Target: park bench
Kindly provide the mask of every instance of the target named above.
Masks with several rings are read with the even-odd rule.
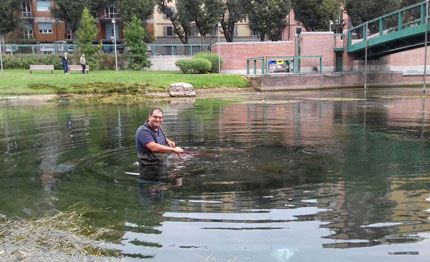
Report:
[[[82,69],[81,65],[69,65],[69,71],[82,71]],[[89,69],[89,65],[86,65],[86,70],[85,70],[88,75]]]
[[[32,74],[32,71],[51,71],[51,74],[53,74],[54,69],[54,65],[30,65],[30,74]]]

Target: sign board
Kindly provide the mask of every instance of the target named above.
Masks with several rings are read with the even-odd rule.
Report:
[[[40,51],[43,52],[54,52],[54,46],[52,45],[41,45],[40,47]]]

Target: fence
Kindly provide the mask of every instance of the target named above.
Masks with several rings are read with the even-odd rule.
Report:
[[[300,73],[301,71],[308,72],[318,71],[318,67],[320,73],[323,72],[323,60],[322,56],[281,56],[277,57],[265,57],[251,58],[247,59],[247,74],[250,75],[250,67],[251,61],[253,64],[253,73],[257,75],[258,63],[261,60],[261,74],[278,73]]]
[[[72,54],[77,47],[77,45],[71,44],[38,44],[30,45],[8,44],[4,45],[0,47],[5,54],[54,54],[67,52]],[[202,52],[211,52],[211,45],[207,44],[147,44],[148,55],[187,55],[191,56],[197,53]],[[111,44],[102,44],[102,50],[106,53],[114,53],[115,49],[115,46]],[[118,44],[117,47],[117,52],[122,53],[126,52],[124,45]]]

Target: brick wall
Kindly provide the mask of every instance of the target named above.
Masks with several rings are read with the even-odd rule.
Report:
[[[246,74],[247,63],[246,62],[248,58],[253,58],[271,56],[295,56],[295,43],[292,41],[281,41],[277,42],[242,42],[224,43],[216,44],[212,45],[212,53],[218,53],[218,46],[220,49],[220,53],[224,60],[224,64],[222,72],[229,73]],[[258,63],[258,68],[261,69],[261,63]]]
[[[323,71],[334,71],[336,63],[336,56],[334,51],[335,43],[335,38],[333,32],[305,32],[300,35],[301,56],[323,56]],[[312,58],[314,59],[303,59],[301,62],[301,72],[310,72],[314,71],[315,67],[319,68],[320,63],[319,59]]]

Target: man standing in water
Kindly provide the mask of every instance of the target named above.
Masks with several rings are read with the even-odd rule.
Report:
[[[182,148],[176,146],[174,142],[166,138],[161,128],[161,125],[163,121],[163,111],[159,108],[153,108],[150,112],[147,120],[143,125],[139,127],[136,133],[136,145],[138,153],[139,163],[142,167],[157,165],[165,165],[167,160],[167,153],[174,153],[178,154],[184,151]]]

